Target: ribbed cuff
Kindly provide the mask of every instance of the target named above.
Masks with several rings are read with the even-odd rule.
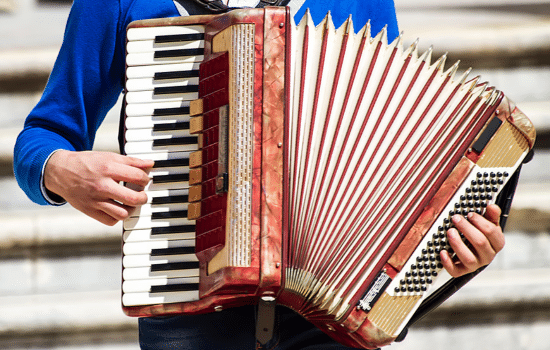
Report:
[[[60,149],[53,151],[47,158],[42,168],[41,172],[40,187],[42,194],[48,203],[55,206],[59,206],[65,204],[66,202],[62,197],[46,189],[44,182],[44,176],[45,168],[49,160],[53,154],[60,150]]]

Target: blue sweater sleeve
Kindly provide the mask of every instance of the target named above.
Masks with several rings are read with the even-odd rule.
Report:
[[[100,6],[97,2],[76,0],[73,5],[68,20],[62,45],[55,64],[41,99],[26,119],[24,128],[17,140],[14,151],[14,172],[19,185],[34,203],[47,204],[40,189],[42,169],[50,154],[56,149],[79,150],[88,150],[92,148],[96,131],[108,111],[116,102],[122,88],[120,74],[115,71],[121,67],[121,53],[117,51],[117,39],[120,11],[119,2],[115,0],[102,1]]]
[[[96,132],[108,112],[116,102],[123,88],[125,31],[128,23],[134,20],[147,18],[176,16],[178,14],[172,0],[104,0],[99,2],[90,0],[75,0],[69,15],[61,48],[41,99],[26,119],[23,131],[19,134],[14,151],[14,174],[20,186],[31,200],[39,204],[51,204],[42,193],[42,171],[49,156],[56,150],[61,149],[81,151],[92,149]]]

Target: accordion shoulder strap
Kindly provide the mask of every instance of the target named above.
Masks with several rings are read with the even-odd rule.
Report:
[[[226,5],[220,0],[193,0],[194,2],[208,10],[213,13],[220,13],[227,12],[230,8]]]
[[[213,13],[223,13],[229,11],[231,8],[226,5],[220,0],[192,0],[196,3],[200,5],[209,11]],[[262,8],[268,6],[286,6],[291,0],[260,0],[259,4],[255,7]]]
[[[261,0],[259,4],[258,3],[257,8],[262,8],[268,6],[285,6],[291,1],[289,0]]]

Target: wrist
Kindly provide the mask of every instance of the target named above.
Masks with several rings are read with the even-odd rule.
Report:
[[[53,205],[61,205],[67,202],[62,195],[62,186],[59,180],[62,175],[60,165],[65,164],[64,153],[68,153],[70,151],[60,149],[53,152],[47,159],[43,169],[42,178],[42,191],[44,196],[49,203]]]

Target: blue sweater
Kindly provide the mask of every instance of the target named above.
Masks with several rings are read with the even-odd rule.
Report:
[[[15,145],[14,156],[14,170],[17,181],[31,200],[39,204],[55,204],[43,190],[42,181],[43,168],[50,155],[57,149],[80,151],[92,149],[96,132],[108,112],[116,102],[123,88],[124,83],[126,27],[131,21],[143,19],[180,16],[172,0],[104,0],[99,2],[90,0],[75,0],[69,15],[62,46],[41,99],[29,115]],[[296,16],[297,23],[308,7],[315,22],[319,23],[330,9],[336,27],[343,23],[351,13],[357,31],[370,19],[374,34],[387,24],[390,41],[398,35],[397,23],[393,0],[346,1],[328,0],[307,0]]]

